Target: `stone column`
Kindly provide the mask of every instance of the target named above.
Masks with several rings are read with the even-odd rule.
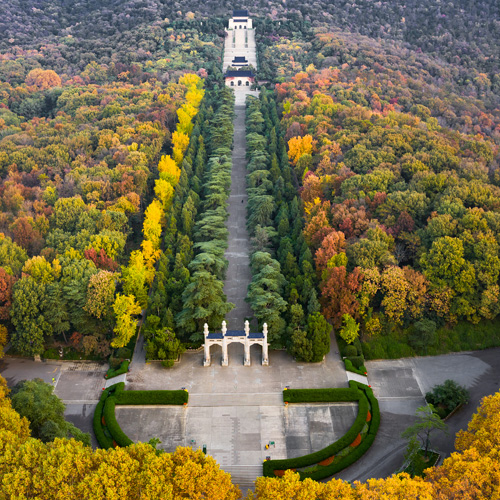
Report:
[[[210,366],[211,362],[210,355],[210,342],[207,338],[208,334],[209,334],[208,325],[206,322],[204,325],[204,336],[205,340],[204,347],[204,365],[205,367]]]
[[[262,365],[266,365],[265,366],[269,365],[268,353],[268,349],[267,334],[268,334],[267,323],[264,323],[263,328],[263,335],[264,335],[262,347]]]
[[[228,352],[226,334],[227,330],[226,323],[224,320],[222,323],[222,366],[228,366]]]

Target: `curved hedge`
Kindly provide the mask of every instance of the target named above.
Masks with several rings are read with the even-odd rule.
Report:
[[[128,437],[122,430],[116,419],[115,410],[116,400],[114,396],[112,396],[107,398],[104,407],[103,415],[105,420],[105,423],[113,439],[113,445],[117,445],[123,447],[133,444],[133,441],[128,438]]]
[[[293,395],[294,402],[317,402],[358,401],[358,414],[352,426],[343,437],[325,448],[316,452],[296,458],[265,461],[263,465],[264,476],[273,477],[280,474],[274,472],[290,469],[309,468],[305,470],[298,470],[301,479],[310,478],[316,480],[324,479],[340,471],[355,462],[366,452],[373,442],[380,423],[380,416],[378,403],[371,389],[367,386],[358,382],[349,381],[350,389],[284,390],[284,398],[290,398],[289,392]],[[344,453],[339,459],[335,459],[336,454]],[[357,446],[353,444],[360,438],[361,442]],[[320,461],[328,464],[321,466]],[[368,430],[364,431],[366,423]],[[352,451],[348,449],[353,446]],[[347,399],[350,395],[352,399]]]
[[[187,391],[183,390],[167,391],[169,390],[145,391],[124,391],[125,384],[122,382],[109,387],[103,392],[94,412],[93,423],[94,434],[100,446],[105,449],[117,446],[124,447],[134,443],[122,430],[116,419],[115,410],[116,405],[180,405],[187,404],[189,396]]]

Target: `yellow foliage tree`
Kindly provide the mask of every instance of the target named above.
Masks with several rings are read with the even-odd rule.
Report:
[[[197,109],[191,104],[188,103],[183,105],[177,110],[178,122],[177,127],[177,131],[190,135],[192,131],[193,127],[192,119],[197,113]]]
[[[159,200],[154,199],[147,208],[145,212],[145,216],[143,226],[143,232],[145,239],[149,240],[152,242],[154,249],[160,249],[160,241],[162,229],[161,223],[164,216],[164,211]]]
[[[187,102],[193,106],[195,108],[199,108],[199,107],[204,96],[205,91],[204,90],[200,88],[196,88],[192,87],[186,94],[186,98]]]
[[[182,132],[174,131],[172,135],[173,153],[173,158],[177,164],[177,166],[181,164],[186,150],[189,144],[189,136]]]
[[[155,181],[155,185],[154,190],[156,196],[161,203],[164,211],[166,211],[170,208],[174,194],[174,189],[171,183],[167,180],[160,178]]]
[[[292,137],[288,142],[288,155],[291,162],[295,166],[301,157],[306,154],[311,154],[313,149],[313,140],[311,135],[308,134],[302,137],[298,136],[296,137]]]
[[[179,180],[181,173],[181,171],[174,160],[172,159],[170,155],[163,155],[160,160],[158,167],[159,173],[161,178],[170,182],[172,186],[176,186]]]
[[[111,345],[118,348],[126,346],[136,331],[136,320],[131,317],[141,312],[141,308],[133,295],[127,295],[117,294],[113,307],[116,318],[116,324],[114,331],[116,337],[112,340]]]
[[[161,254],[161,250],[157,249],[154,249],[152,242],[149,240],[145,240],[141,243],[142,253],[144,258],[144,262],[147,268],[153,271],[147,276],[146,280],[148,284],[152,284],[154,277],[154,266]]]
[[[202,85],[203,81],[202,80],[197,74],[193,73],[187,73],[185,74],[179,78],[179,84],[184,85],[189,88],[195,87],[193,88],[195,88],[201,85]]]
[[[22,269],[22,273],[31,277],[38,282],[43,283],[50,283],[59,278],[61,273],[61,266],[58,259],[56,259],[51,263],[46,261],[46,259],[42,256],[36,256],[26,261]]]

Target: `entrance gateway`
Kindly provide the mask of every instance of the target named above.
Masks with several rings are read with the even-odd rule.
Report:
[[[221,332],[215,332],[209,333],[208,324],[204,324],[204,336],[205,340],[204,347],[204,367],[211,366],[210,345],[222,345],[222,366],[228,366],[228,344],[236,342],[244,345],[244,366],[250,366],[251,362],[250,357],[250,346],[254,344],[260,344],[262,347],[262,365],[266,366],[269,364],[268,355],[268,348],[267,335],[268,331],[266,322],[264,323],[262,332],[252,333],[251,334],[248,319],[245,323],[245,330],[227,330],[225,321],[222,322]]]

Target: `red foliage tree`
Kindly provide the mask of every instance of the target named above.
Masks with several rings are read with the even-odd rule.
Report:
[[[0,267],[0,320],[8,320],[10,317],[9,313],[12,302],[12,290],[13,286],[16,281],[15,277],[8,274],[5,269]]]
[[[118,270],[119,266],[113,259],[108,256],[105,250],[101,248],[98,253],[93,247],[89,249],[84,251],[85,258],[91,261],[95,264],[97,268],[113,272]]]
[[[326,275],[321,284],[321,293],[320,302],[322,306],[322,312],[327,319],[331,320],[336,328],[340,328],[342,324],[342,315],[348,314],[355,318],[358,318],[359,304],[356,295],[361,289],[362,275],[359,268],[355,268],[352,273],[348,273],[344,265],[339,267],[327,268],[325,272]]]

